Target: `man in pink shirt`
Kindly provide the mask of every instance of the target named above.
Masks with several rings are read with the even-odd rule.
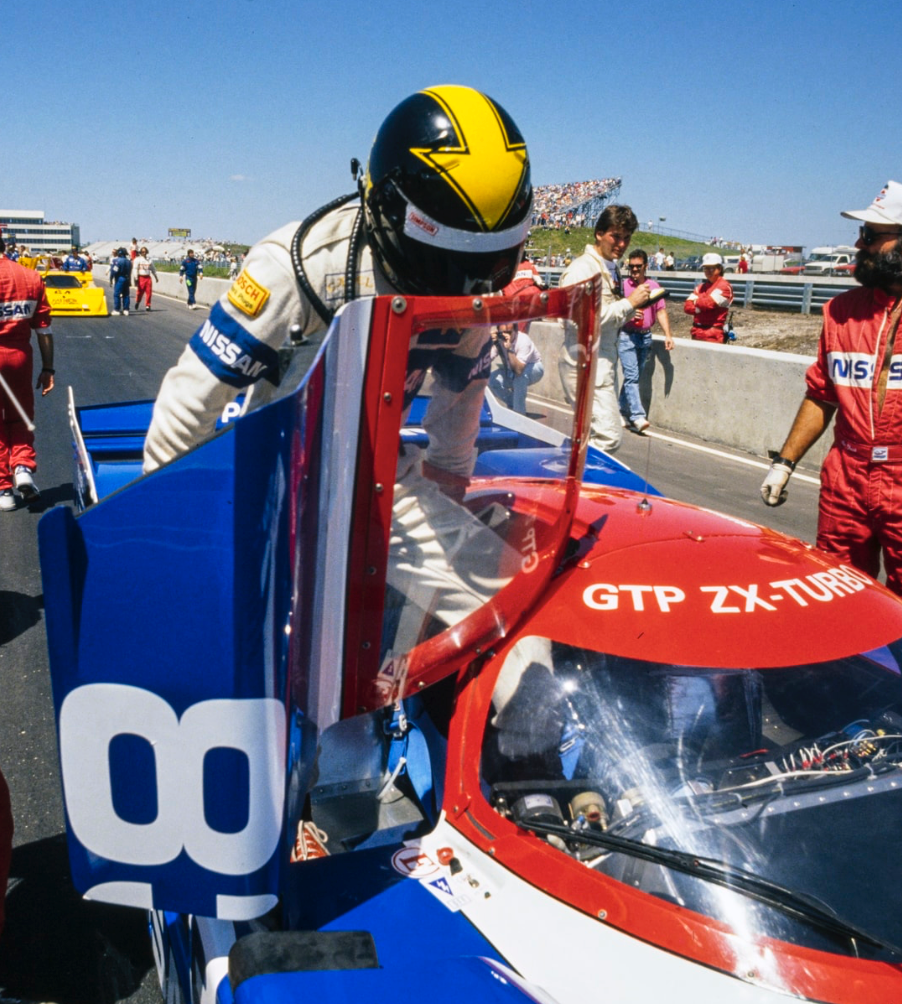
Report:
[[[674,346],[663,296],[642,308],[638,308],[622,327],[618,337],[618,354],[622,371],[622,380],[619,398],[619,407],[624,425],[635,432],[642,433],[649,428],[649,424],[639,391],[640,376],[652,350],[652,329],[657,320],[665,336],[665,347],[668,352]],[[626,298],[638,287],[645,283],[654,297],[654,291],[662,289],[659,283],[646,277],[648,257],[644,250],[637,249],[630,252],[628,259],[628,277],[623,280],[623,293]]]

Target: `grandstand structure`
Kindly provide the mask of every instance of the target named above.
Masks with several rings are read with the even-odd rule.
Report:
[[[618,177],[538,186],[534,188],[532,226],[547,229],[564,229],[570,226],[585,226],[592,227],[605,206],[619,197],[622,179]],[[181,262],[190,247],[204,260],[223,261],[225,253],[224,246],[210,239],[188,239],[171,237],[165,240],[139,240],[139,245],[146,245],[151,259],[155,261]],[[129,247],[130,239],[117,241],[95,241],[83,247],[82,251],[90,253],[96,262],[107,262],[118,247]]]
[[[197,256],[205,260],[223,260],[225,256],[224,246],[209,239],[201,239],[195,241],[180,239],[157,240],[139,240],[139,246],[147,246],[150,260],[176,263],[181,261],[186,255],[189,249],[193,249]],[[95,261],[102,262],[108,261],[118,247],[130,248],[130,239],[118,241],[96,241],[83,247],[81,251],[90,253]]]
[[[569,226],[593,226],[598,217],[607,204],[616,200],[620,193],[622,178],[607,178],[588,181],[536,186],[534,192],[532,226],[548,229],[562,229]]]

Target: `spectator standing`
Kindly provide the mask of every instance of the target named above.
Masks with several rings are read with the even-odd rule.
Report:
[[[35,331],[43,366],[35,386],[41,388],[43,397],[54,388],[54,352],[50,312],[41,275],[5,258],[5,243],[0,238],[0,372],[12,396],[0,384],[0,511],[11,511],[18,507],[14,487],[26,503],[38,498],[40,494],[32,476],[37,466],[33,430],[28,427],[34,417],[34,396],[32,388],[32,366],[31,333]]]
[[[520,331],[517,324],[500,325],[493,334],[492,358],[500,363],[490,375],[489,386],[493,393],[508,407],[521,414],[526,414],[526,399],[528,387],[540,381],[544,375],[544,366],[539,351],[525,331]]]
[[[189,309],[196,309],[195,296],[198,284],[203,274],[203,268],[201,263],[195,256],[195,252],[189,248],[186,258],[182,261],[179,272],[179,280],[180,284],[184,281],[187,292],[187,304]]]
[[[617,260],[625,251],[639,222],[629,206],[612,204],[605,208],[595,223],[595,245],[587,245],[583,254],[577,257],[562,273],[559,286],[575,285],[597,276],[601,276],[601,297],[597,338],[599,344],[589,443],[604,452],[615,452],[622,442],[622,429],[615,385],[618,339],[620,328],[635,311],[648,303],[650,290],[646,282],[638,285],[627,299],[623,297],[622,282]],[[568,401],[574,402],[580,356],[569,326],[565,326],[565,339],[559,363],[560,378]]]
[[[673,256],[672,252],[668,252],[665,258],[664,269],[668,271],[675,271],[676,268],[674,256]]]
[[[737,266],[737,271],[741,274],[747,274],[749,270],[749,260],[747,255],[744,251],[740,256]]]
[[[132,262],[136,258],[139,251],[138,244],[136,238],[132,238],[129,250],[129,258]]]
[[[652,329],[657,321],[664,334],[666,351],[671,351],[674,345],[663,295],[662,297],[636,311],[625,323],[619,334],[618,351],[622,372],[622,383],[619,398],[621,418],[632,431],[643,433],[650,427],[639,391],[640,376],[652,351]],[[646,284],[653,295],[662,288],[656,281],[646,278],[647,256],[645,250],[637,249],[628,255],[628,277],[624,279],[624,295],[628,297],[639,285]]]
[[[113,288],[114,306],[112,314],[128,316],[130,304],[130,287],[133,261],[128,257],[125,247],[121,247],[117,251],[115,257],[111,260],[109,273],[110,284]]]
[[[153,282],[158,280],[156,269],[149,257],[147,247],[142,246],[132,264],[137,289],[136,294],[135,310],[140,309],[142,298],[145,298],[145,311],[151,311],[152,288]]]
[[[229,269],[228,278],[233,281],[237,277],[239,270],[238,258],[233,254],[229,260]]]
[[[691,332],[691,339],[724,344],[726,340],[724,326],[733,297],[733,290],[729,283],[723,278],[724,268],[723,258],[717,253],[706,253],[702,259],[702,270],[705,276],[704,281],[697,286],[684,303],[684,311],[694,317]]]
[[[902,597],[902,381],[902,349],[896,346],[902,308],[902,184],[890,180],[866,210],[841,212],[843,217],[861,221],[854,276],[860,285],[825,303],[817,357],[806,373],[806,393],[787,438],[761,486],[764,503],[774,507],[786,500],[788,481],[796,465],[827,428],[835,413],[834,441],[822,465],[816,546],[876,578],[882,555],[888,588]]]
[[[665,252],[663,247],[659,247],[658,251],[654,254],[654,262],[653,267],[657,270],[663,270],[666,258]]]

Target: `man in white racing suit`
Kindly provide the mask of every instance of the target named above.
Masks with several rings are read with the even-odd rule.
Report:
[[[589,444],[605,452],[613,453],[621,446],[623,432],[616,387],[616,372],[619,332],[624,323],[649,302],[650,288],[645,282],[638,286],[624,299],[618,260],[625,252],[639,221],[631,208],[624,205],[610,205],[603,210],[595,225],[595,244],[586,246],[585,251],[566,268],[560,277],[560,287],[574,285],[599,275],[602,281],[598,329],[596,335],[599,344]],[[570,401],[575,401],[578,366],[581,360],[569,326],[565,326],[565,341],[559,360],[559,373],[564,391]]]
[[[500,290],[513,278],[528,231],[532,194],[526,145],[511,117],[487,96],[464,86],[441,86],[414,93],[391,112],[377,134],[361,186],[361,205],[338,201],[299,225],[292,223],[265,238],[250,250],[238,278],[216,304],[162,383],[145,445],[145,470],[150,472],[209,436],[225,406],[241,392],[278,379],[278,351],[290,333],[294,340],[322,333],[339,305],[357,296],[389,294],[458,295]],[[391,645],[396,653],[413,646],[428,614],[451,626],[487,600],[508,578],[502,540],[460,505],[475,461],[474,447],[490,362],[490,329],[423,331],[411,344],[406,385],[407,409],[430,370],[434,379],[424,425],[430,441],[425,451],[402,449],[399,455],[389,559],[389,583],[406,602]],[[460,155],[465,132],[472,152]],[[443,161],[447,150],[455,151],[451,164]],[[467,157],[487,160],[484,165],[469,163]]]
[[[290,334],[296,339],[324,332],[327,326],[299,286],[291,260],[291,243],[300,225],[294,221],[264,238],[248,252],[241,273],[185,347],[176,366],[167,373],[157,398],[144,449],[144,468],[148,473],[210,436],[225,406],[246,390],[256,401],[268,397],[262,380],[274,386],[278,378],[278,352]],[[343,301],[343,281],[351,231],[359,211],[358,205],[344,205],[328,213],[310,229],[302,245],[307,276],[321,300],[336,309]],[[359,295],[373,295],[398,292],[374,266],[369,247],[363,247],[358,268]]]

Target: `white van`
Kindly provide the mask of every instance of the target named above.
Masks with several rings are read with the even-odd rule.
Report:
[[[839,246],[834,248],[815,248],[809,257],[803,270],[803,275],[826,276],[831,276],[838,265],[847,265],[855,261],[856,251],[855,247]]]
[[[786,261],[786,256],[781,254],[770,254],[762,253],[753,255],[751,262],[750,271],[756,273],[771,273],[778,272],[783,268]]]

